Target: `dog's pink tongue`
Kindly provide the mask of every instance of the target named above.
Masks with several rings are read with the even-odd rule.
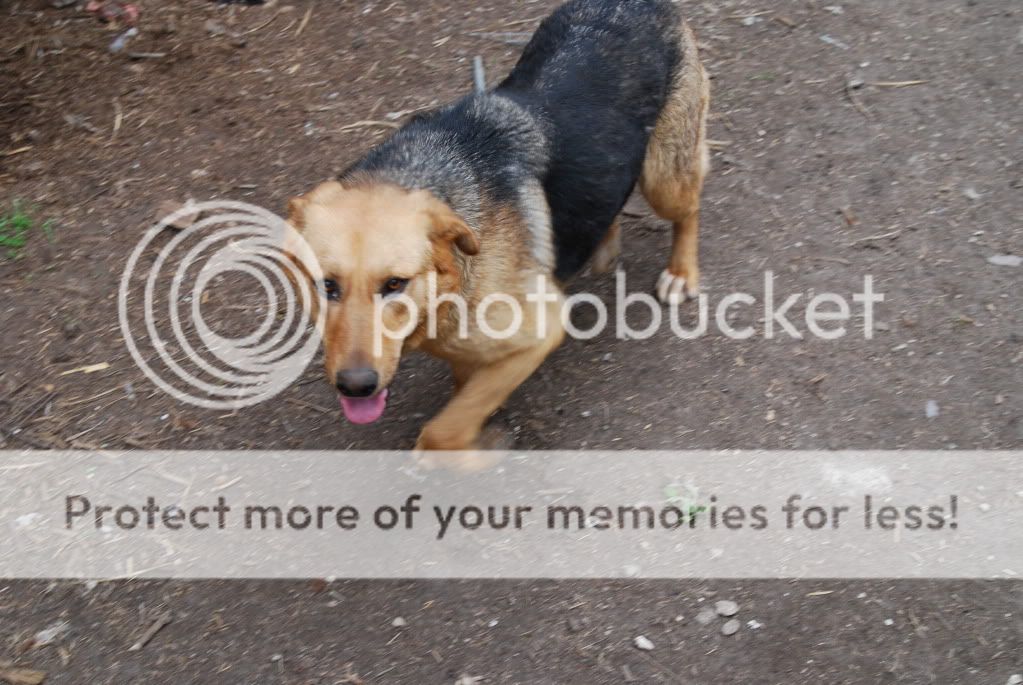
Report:
[[[340,402],[345,415],[350,422],[361,425],[370,424],[378,420],[382,415],[385,409],[388,393],[386,389],[372,397],[362,398],[352,398],[341,395]]]

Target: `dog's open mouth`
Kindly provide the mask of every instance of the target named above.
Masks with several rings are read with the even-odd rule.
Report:
[[[375,395],[370,397],[356,398],[340,395],[340,404],[347,419],[354,424],[362,425],[374,423],[381,417],[385,409],[389,392],[386,388]]]

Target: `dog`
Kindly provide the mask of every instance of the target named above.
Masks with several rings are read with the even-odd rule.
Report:
[[[326,307],[323,330],[326,373],[350,422],[368,424],[382,416],[401,355],[417,348],[449,363],[456,390],[448,405],[421,430],[416,450],[478,450],[485,422],[564,339],[561,287],[588,264],[597,273],[610,269],[621,247],[619,214],[636,185],[658,215],[674,224],[669,261],[655,287],[661,301],[674,305],[697,293],[700,278],[697,253],[700,197],[709,162],[705,131],[710,92],[693,33],[672,0],[570,0],[542,22],[510,74],[496,87],[415,117],[341,174],[289,203],[288,222],[304,239],[323,272],[318,306]],[[379,323],[406,333],[380,341]],[[426,321],[430,299],[441,300],[435,321]],[[513,333],[497,337],[488,333],[515,324]],[[544,277],[553,285],[535,304]]]

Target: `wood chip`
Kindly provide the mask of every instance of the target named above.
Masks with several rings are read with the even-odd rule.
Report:
[[[303,31],[310,20],[313,9],[313,6],[311,5],[306,12],[303,18],[296,31],[295,35],[296,37],[300,36]]]
[[[46,679],[48,673],[31,669],[10,667],[0,664],[0,681],[4,681],[10,685],[42,685]]]
[[[930,82],[927,80],[915,80],[911,81],[889,81],[867,82],[866,85],[876,87],[881,87],[900,88],[926,84]]]
[[[150,627],[146,631],[128,650],[133,652],[142,650],[153,638],[157,633],[169,624],[172,620],[172,612],[166,611],[158,617]]]
[[[395,129],[399,128],[398,124],[393,122],[374,120],[363,120],[344,126],[339,129],[340,132],[346,132],[357,129],[362,128],[381,127]]]
[[[63,372],[57,375],[64,376],[79,373],[90,374],[110,368],[110,364],[106,362],[105,362],[84,366],[69,370]]]

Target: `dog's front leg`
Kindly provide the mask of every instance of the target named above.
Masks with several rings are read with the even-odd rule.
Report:
[[[547,317],[550,327],[548,335],[538,339],[534,338],[531,345],[520,348],[495,362],[474,368],[461,382],[454,396],[441,412],[424,427],[416,445],[416,450],[440,450],[453,451],[473,449],[488,418],[501,407],[510,394],[530,376],[543,361],[560,343],[564,335],[559,318]]]

